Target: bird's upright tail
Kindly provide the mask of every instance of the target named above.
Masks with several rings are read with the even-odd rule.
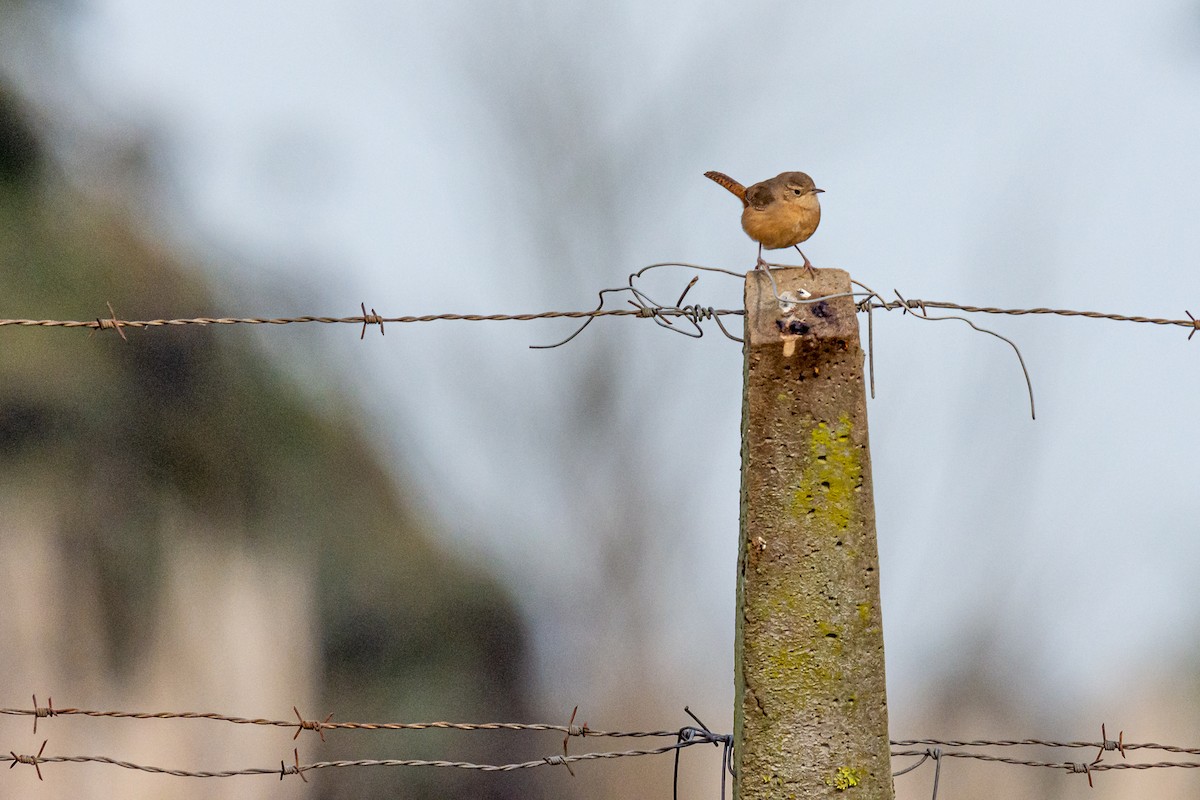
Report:
[[[746,187],[730,177],[720,172],[714,171],[709,171],[704,173],[705,177],[710,179],[722,186],[735,195],[742,201],[744,207],[747,205],[746,194]]]

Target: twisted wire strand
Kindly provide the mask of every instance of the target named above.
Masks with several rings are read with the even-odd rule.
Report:
[[[210,720],[234,724],[321,730],[339,729],[360,730],[425,730],[436,729],[466,731],[549,731],[587,737],[632,738],[659,737],[676,737],[679,730],[639,731],[614,731],[594,730],[589,727],[538,723],[505,723],[501,722],[463,723],[444,721],[401,723],[343,722],[331,721],[313,722],[300,719],[282,720],[236,716],[212,712],[174,711],[143,712],[112,710],[105,711],[75,708],[55,708],[0,708],[0,715],[15,715],[40,717],[75,716],[140,720],[159,719]]]
[[[562,766],[595,760],[644,756],[660,756],[665,753],[677,752],[691,746],[713,744],[714,739],[707,735],[692,739],[680,739],[669,745],[641,750],[610,751],[578,754],[578,756],[553,756],[509,764],[476,764],[472,762],[451,762],[451,760],[402,758],[339,760],[335,762],[316,762],[301,765],[297,757],[295,766],[289,766],[281,762],[277,769],[261,766],[232,770],[188,770],[172,769],[146,764],[139,764],[105,756],[19,756],[15,752],[0,757],[0,764],[8,762],[11,769],[18,764],[28,764],[35,767],[41,778],[40,764],[107,764],[125,769],[179,777],[233,777],[245,775],[279,775],[282,781],[283,775],[301,775],[310,770],[345,768],[349,766],[432,766],[438,768],[473,770],[484,772],[508,772],[546,766]],[[678,731],[670,735],[678,736]]]
[[[639,309],[600,309],[584,311],[547,311],[531,313],[495,314],[446,313],[389,317],[378,315],[362,315],[342,317],[308,315],[293,317],[207,317],[137,320],[106,318],[87,320],[23,319],[0,319],[0,326],[105,329],[127,328],[138,329],[161,327],[199,325],[283,325],[307,323],[338,324],[418,323],[440,321],[525,321],[560,318],[589,318],[609,316],[650,316]],[[680,308],[661,308],[657,314],[674,317],[688,317],[694,314],[692,310]],[[706,315],[744,315],[744,311],[739,309],[705,309]]]
[[[453,768],[489,772],[504,772],[598,760],[658,755],[678,751],[694,745],[715,743],[711,737],[680,740],[658,748],[595,752],[576,755],[550,756],[539,759],[498,765],[445,760],[395,759],[370,759],[326,761],[287,766],[281,762],[280,768],[257,767],[219,771],[175,769],[137,763],[104,756],[41,755],[37,756],[0,755],[0,764],[9,762],[10,768],[18,763],[35,765],[59,763],[101,763],[131,770],[182,777],[215,778],[255,775],[286,775],[321,769],[375,766]],[[1079,773],[1119,770],[1139,770],[1169,768],[1200,769],[1200,762],[1177,762],[1167,761],[1138,763],[1120,762],[1077,762],[1022,759],[976,752],[951,750],[938,752],[937,758],[956,758],[1039,768],[1047,768]],[[1084,742],[1061,743],[1038,740],[967,742],[963,744],[1007,746],[1033,744],[1050,746],[1093,747],[1098,743]],[[929,754],[929,750],[893,750],[890,755],[895,758],[920,757],[924,760]],[[1165,750],[1191,752],[1193,749],[1159,745],[1151,746]],[[933,742],[937,740],[904,740]]]
[[[910,310],[919,310],[923,307],[958,310],[963,312],[1018,316],[1031,315],[1052,315],[1150,324],[1177,326],[1200,329],[1195,319],[1173,319],[1103,312],[1048,308],[1043,307],[1020,309],[967,305],[944,301],[909,299],[906,306],[901,301],[885,301],[872,303],[873,308],[888,310],[907,307]]]
[[[657,748],[598,752],[561,756],[556,755],[529,761],[497,765],[457,761],[405,759],[372,759],[327,761],[268,768],[261,767],[216,771],[175,769],[141,764],[104,756],[79,755],[75,756],[61,755],[26,756],[0,755],[0,764],[10,762],[10,768],[18,763],[35,765],[58,763],[100,763],[137,771],[181,777],[204,778],[220,778],[253,775],[274,775],[301,774],[306,771],[333,768],[380,766],[387,767],[419,767],[454,768],[487,772],[505,772],[539,767],[563,765],[596,760],[658,755],[677,751],[694,745],[711,743],[703,738],[687,741],[680,741]]]
[[[1105,749],[1106,742],[1090,741],[1074,741],[1062,742],[1042,739],[970,740],[911,739],[907,740],[892,740],[891,745],[895,747],[907,747],[923,745],[929,745],[949,747],[993,747],[1036,746],[1051,747]],[[1121,747],[1125,750],[1150,749],[1183,754],[1200,755],[1200,748],[1192,748],[1154,743],[1138,743],[1122,742]]]
[[[1092,762],[1088,763],[1055,761],[1027,760],[968,751],[942,751],[939,757],[948,758],[973,759],[987,762],[1002,763],[1012,765],[1058,769],[1074,772],[1121,770],[1126,769],[1140,770],[1160,768],[1200,768],[1200,762],[1143,762],[1139,763],[1119,762]],[[915,757],[927,755],[927,750],[893,750],[890,754],[894,757]]]
[[[696,323],[710,318],[719,321],[719,317],[744,315],[744,310],[682,305],[683,296],[674,306],[659,304],[634,287],[634,281],[652,269],[674,266],[741,277],[742,273],[719,268],[681,262],[665,262],[646,266],[629,276],[629,285],[600,291],[602,306],[604,293],[630,290],[638,300],[632,308],[624,308],[501,314],[443,313],[386,317],[373,312],[350,316],[240,317],[205,317],[135,320],[118,319],[115,314],[88,320],[29,319],[0,319],[0,327],[83,328],[93,330],[147,329],[161,327],[225,325],[285,325],[306,323],[363,325],[417,323],[440,321],[527,321],[558,318],[591,320],[600,317],[649,317],[661,325],[664,318],[682,318]],[[1029,308],[1006,308],[965,304],[948,301],[907,298],[888,300],[873,292],[874,297],[858,304],[859,311],[894,310],[923,311],[930,308],[955,310],[970,313],[1019,316],[1032,315],[1050,315],[1182,327],[1200,331],[1200,321],[1189,313],[1187,318],[1175,319],[1118,313],[1041,307]]]

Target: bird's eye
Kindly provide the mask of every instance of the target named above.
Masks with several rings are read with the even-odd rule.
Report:
[[[793,188],[792,190],[794,195],[799,196],[803,194],[802,190],[797,188]]]

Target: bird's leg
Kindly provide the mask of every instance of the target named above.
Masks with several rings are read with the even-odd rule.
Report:
[[[768,268],[766,263],[762,257],[762,244],[759,242],[757,260],[756,264],[755,269],[761,269]]]
[[[803,268],[807,271],[810,277],[815,277],[815,268],[804,253],[800,249],[798,245],[794,245],[795,248],[800,254],[804,260]]]

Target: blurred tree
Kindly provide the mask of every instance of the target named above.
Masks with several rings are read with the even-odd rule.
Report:
[[[93,335],[80,330],[9,328],[0,331],[0,569],[11,610],[0,619],[0,670],[10,691],[3,704],[14,705],[33,688],[75,705],[188,708],[199,702],[244,715],[284,715],[295,701],[312,718],[335,710],[338,719],[522,718],[526,707],[525,634],[522,621],[496,581],[432,545],[433,534],[374,455],[355,409],[342,398],[320,397],[290,378],[240,330],[191,327]],[[123,317],[192,316],[213,304],[204,281],[118,207],[73,189],[64,170],[47,169],[48,152],[12,86],[0,85],[0,316],[93,317],[108,299]],[[364,770],[312,777],[319,796],[336,797],[402,792],[410,796],[537,796],[533,783],[485,781],[475,774],[425,770]],[[505,757],[494,745],[436,733],[401,739],[334,735],[328,745],[302,739],[302,757]],[[152,731],[134,724],[86,749],[149,763],[188,764],[193,752],[213,753],[211,730]],[[222,753],[221,764],[260,765],[277,760],[286,734],[259,729],[257,745]],[[63,796],[127,794],[147,778],[116,771],[94,790],[60,781]],[[201,791],[185,782],[175,796]]]

